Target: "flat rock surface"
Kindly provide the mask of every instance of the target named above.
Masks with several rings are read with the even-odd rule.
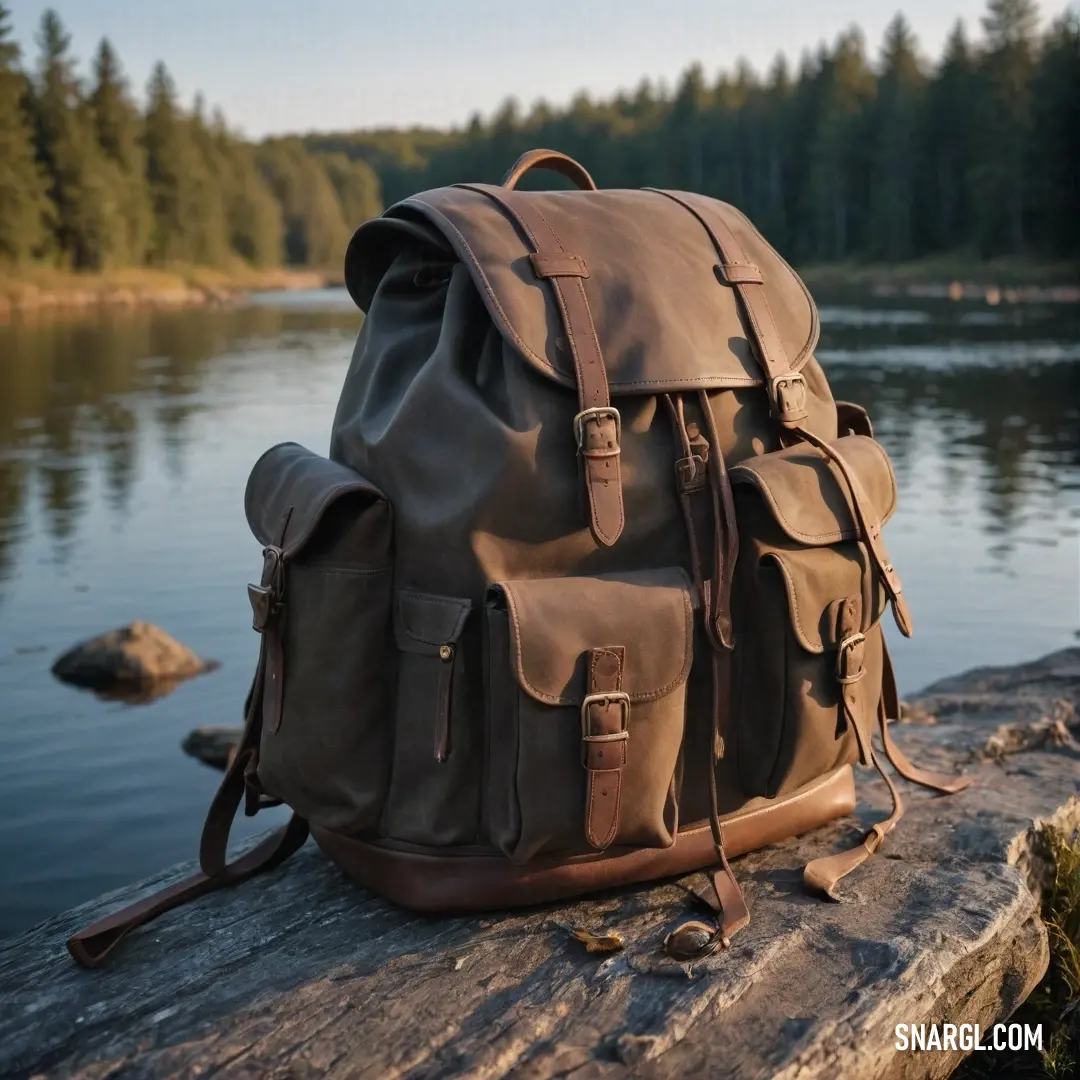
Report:
[[[860,804],[853,818],[736,861],[753,918],[728,949],[687,970],[662,955],[662,936],[695,909],[679,883],[627,888],[578,902],[483,918],[433,919],[401,911],[352,885],[310,843],[283,868],[164,916],[133,936],[109,966],[93,973],[76,968],[63,947],[66,935],[102,914],[191,870],[185,866],[56,918],[0,946],[0,1077],[121,1078],[180,1076],[431,1078],[441,1076],[540,1078],[673,1077],[946,1077],[961,1052],[897,1052],[893,1028],[899,1023],[994,1023],[1007,1018],[1041,978],[1047,962],[1046,934],[1035,912],[1040,869],[1027,848],[1032,823],[1049,820],[1069,829],[1080,826],[1075,710],[1080,701],[1080,648],[1016,668],[978,672],[931,687],[911,714],[924,722],[898,725],[895,738],[922,765],[968,762],[978,785],[945,799],[903,784],[907,814],[880,854],[840,883],[841,904],[805,897],[799,879],[806,859],[851,845],[888,804],[882,782],[859,770]],[[555,923],[620,932],[627,947],[612,954],[590,954]],[[1068,738],[1035,738],[986,750],[1003,724],[1036,725],[1060,721]]]

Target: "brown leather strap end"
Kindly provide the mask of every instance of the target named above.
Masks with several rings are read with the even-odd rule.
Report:
[[[725,854],[720,852],[721,868],[710,873],[710,877],[720,905],[720,919],[719,928],[725,942],[750,923],[750,914],[740,887],[734,876]]]
[[[872,855],[877,847],[871,845],[870,840],[877,833],[871,832],[863,843],[849,850],[813,860],[805,865],[803,873],[803,884],[807,892],[841,903],[841,898],[835,893],[835,887],[840,880],[852,872]]]
[[[585,831],[586,839],[593,848],[604,851],[616,838],[620,817],[623,770],[627,761],[629,697],[621,690],[626,650],[620,645],[588,650],[588,692],[582,706],[582,730],[583,764],[586,770]]]
[[[272,869],[305,843],[308,831],[306,822],[295,816],[284,829],[278,830],[230,866],[228,873],[213,877],[197,872],[169,887],[109,915],[71,936],[67,942],[68,951],[75,961],[84,968],[100,967],[117,947],[136,929],[168,911],[224,886],[235,884],[259,872]]]

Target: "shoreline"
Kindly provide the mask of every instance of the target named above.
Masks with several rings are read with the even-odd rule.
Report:
[[[0,271],[0,321],[49,312],[146,307],[184,307],[234,303],[253,293],[272,291],[299,291],[343,285],[341,271],[328,269],[284,268],[263,271],[245,267],[227,269],[179,265],[160,268],[129,268],[90,273],[31,267],[16,271]],[[836,263],[794,267],[814,295],[841,294],[878,298],[903,297],[974,302],[995,305],[1034,302],[1080,304],[1080,264],[1039,262],[1018,259],[976,260],[936,257],[895,264]]]
[[[0,323],[14,316],[32,316],[43,313],[109,308],[130,309],[148,307],[189,307],[233,303],[252,293],[272,291],[298,291],[323,288],[340,283],[340,275],[325,270],[284,268],[261,271],[246,268],[235,272],[205,267],[180,266],[160,268],[132,268],[94,273],[62,271],[45,268],[31,268],[17,275],[7,277],[0,271]]]
[[[1004,258],[981,260],[952,256],[935,256],[894,264],[865,264],[846,262],[794,267],[808,287],[814,293],[847,292],[882,298],[907,296],[912,298],[983,302],[991,305],[1033,302],[1080,303],[1080,263],[1065,260],[1056,262]]]

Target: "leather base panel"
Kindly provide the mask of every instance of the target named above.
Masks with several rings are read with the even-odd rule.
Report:
[[[568,857],[542,856],[517,866],[498,853],[452,853],[360,840],[312,825],[311,832],[318,845],[342,869],[368,889],[410,910],[438,914],[466,913],[533,905],[633,883],[681,875],[716,863],[709,824],[704,821],[679,832],[675,844],[665,849],[630,848]],[[856,801],[852,768],[847,765],[779,800],[753,799],[738,811],[723,817],[725,849],[730,858],[808,831],[853,811]]]

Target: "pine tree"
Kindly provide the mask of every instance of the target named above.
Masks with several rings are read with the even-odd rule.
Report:
[[[353,230],[365,221],[378,216],[382,209],[378,178],[367,164],[359,160],[351,160],[342,154],[327,155],[323,160],[324,167],[341,204],[345,222],[349,229]]]
[[[146,181],[146,156],[140,142],[142,122],[136,107],[129,97],[118,59],[109,41],[102,38],[94,62],[94,87],[89,100],[97,142],[106,159],[118,169],[122,214],[125,223],[123,251],[126,262],[138,265],[144,261],[148,249],[152,224],[152,213]]]
[[[340,202],[322,164],[306,151],[298,139],[286,139],[264,144],[259,153],[259,164],[283,210],[285,225],[284,243],[286,260],[289,264],[323,267],[340,264],[351,234],[344,218]]]
[[[916,157],[921,101],[926,82],[917,54],[915,39],[905,18],[898,14],[887,28],[883,49],[882,72],[878,82],[876,98],[869,109],[869,133],[873,142],[866,249],[872,257],[894,262],[910,258],[915,250]]]
[[[29,258],[44,237],[44,215],[46,208],[46,179],[35,161],[32,128],[22,108],[27,88],[26,80],[18,66],[20,50],[10,39],[9,11],[0,3],[0,260],[18,262]]]
[[[924,102],[923,147],[920,157],[923,164],[922,213],[926,251],[955,251],[968,242],[971,235],[971,212],[972,123],[978,89],[976,81],[976,59],[968,42],[962,22],[958,20],[950,33],[939,69],[929,88]]]
[[[1063,256],[1080,252],[1080,66],[1080,10],[1064,13],[1052,26],[1043,44],[1037,71],[1032,82],[1033,105],[1031,150],[1027,166],[1030,177],[1033,209],[1033,233],[1040,249],[1052,255]]]
[[[974,224],[980,250],[985,254],[1022,251],[1026,244],[1026,213],[1030,202],[1025,165],[1028,152],[1032,117],[1031,83],[1036,63],[1037,8],[1033,0],[989,0],[982,24],[988,41],[979,71],[979,114],[975,119],[976,144],[973,177],[976,188],[976,218]]]
[[[219,155],[226,165],[224,193],[229,246],[234,253],[253,266],[264,268],[280,265],[283,258],[284,221],[281,208],[259,171],[253,149],[230,133],[224,117],[216,110],[209,129]]]
[[[193,238],[194,224],[190,215],[193,209],[195,184],[191,175],[192,155],[188,128],[178,104],[175,84],[164,63],[158,62],[153,69],[147,88],[148,105],[143,127],[143,142],[147,163],[147,176],[153,219],[149,256],[157,264],[180,260],[194,260],[196,244]]]
[[[227,205],[227,191],[231,177],[231,163],[208,128],[205,116],[205,103],[201,95],[197,94],[191,116],[186,120],[189,154],[186,164],[188,177],[186,211],[187,239],[190,258],[201,265],[224,266],[230,259]]]
[[[868,188],[865,138],[864,107],[874,93],[875,78],[865,58],[865,48],[861,31],[853,28],[840,36],[833,51],[821,53],[810,85],[802,89],[809,99],[805,182],[802,189],[801,213],[805,215],[806,238],[800,253],[812,259],[845,259],[859,250]]]
[[[37,156],[49,178],[51,253],[54,261],[80,269],[98,269],[116,260],[123,230],[120,186],[116,168],[103,155],[96,141],[91,112],[82,98],[74,62],[69,53],[70,39],[56,13],[50,9],[43,14],[38,41],[41,51],[38,74],[30,101],[34,118]]]

